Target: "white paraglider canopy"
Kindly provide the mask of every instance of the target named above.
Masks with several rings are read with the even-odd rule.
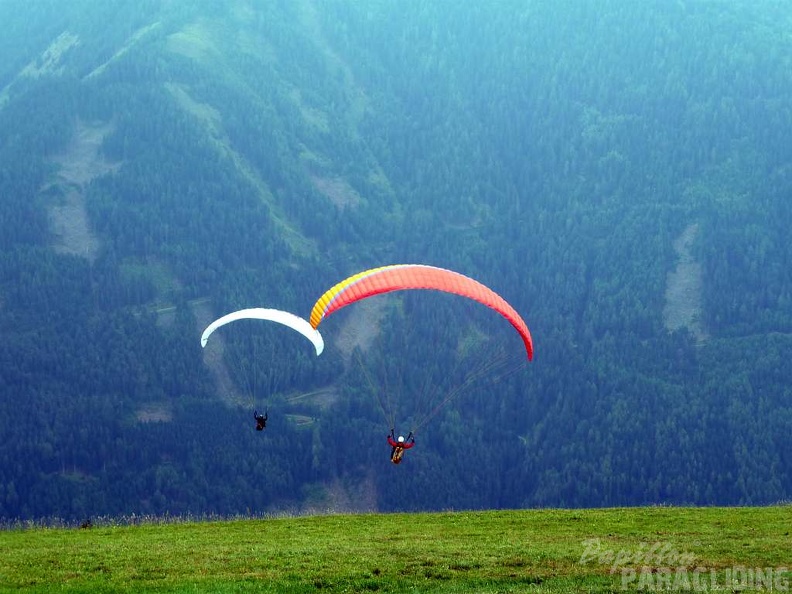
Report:
[[[324,341],[319,331],[315,329],[304,319],[291,313],[281,310],[265,308],[250,308],[233,312],[223,316],[210,324],[204,331],[201,337],[201,346],[205,347],[210,336],[215,330],[227,324],[238,320],[249,319],[256,319],[276,322],[288,327],[300,333],[313,343],[318,357],[324,350]]]

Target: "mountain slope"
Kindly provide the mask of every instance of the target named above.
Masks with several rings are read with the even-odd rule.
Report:
[[[792,249],[787,242],[791,181],[789,15],[772,3],[646,5],[620,1],[447,6],[417,2],[274,2],[259,6],[240,0],[197,7],[153,0],[63,8],[60,3],[4,3],[0,15],[8,30],[0,74],[0,303],[1,517],[142,513],[231,513],[320,507],[329,500],[381,510],[663,503],[760,504],[790,498],[792,474],[785,441],[792,424],[788,359],[792,352]],[[493,287],[525,317],[536,341],[536,360],[503,377],[493,372],[467,387],[464,372],[502,363],[520,344],[510,327],[490,311],[432,293],[390,295],[341,312],[321,325],[328,347],[319,359],[299,340],[263,328],[256,339],[225,335],[221,354],[203,353],[197,339],[209,319],[240,307],[275,307],[307,316],[315,299],[340,279],[370,266],[418,261],[459,270]],[[423,429],[405,464],[395,468],[387,460],[388,404],[396,406],[398,430],[406,429],[424,400],[465,386]],[[251,408],[269,406],[272,420],[263,436],[252,430]],[[257,360],[255,391],[244,383],[250,360]]]

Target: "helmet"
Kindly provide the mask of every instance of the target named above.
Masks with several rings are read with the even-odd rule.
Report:
[[[403,436],[399,436],[398,438],[398,442],[402,443],[403,441],[404,443],[405,439]]]

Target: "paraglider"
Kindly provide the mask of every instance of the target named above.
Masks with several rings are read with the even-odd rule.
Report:
[[[415,440],[412,432],[411,431],[406,440],[403,436],[399,436],[396,440],[393,427],[390,434],[387,438],[388,444],[392,447],[390,459],[395,464],[401,463],[404,451],[411,448],[415,445]]]
[[[313,344],[317,357],[323,352],[324,342],[321,334],[304,319],[285,311],[265,308],[250,308],[232,312],[223,316],[209,324],[203,332],[201,338],[201,347],[205,348],[211,335],[219,328],[229,323],[244,320],[259,320],[275,322],[292,329],[307,338]],[[256,422],[256,430],[261,432],[265,429],[268,418],[267,410],[263,415],[254,410],[254,418]],[[252,361],[250,365],[255,366],[257,361]]]
[[[312,309],[309,319],[311,327],[316,329],[324,318],[347,306],[369,297],[397,291],[417,289],[431,290],[458,295],[487,306],[505,318],[519,334],[524,347],[524,355],[519,356],[520,366],[533,359],[533,344],[531,335],[525,322],[515,309],[498,294],[483,284],[462,274],[446,269],[420,264],[400,264],[369,269],[344,279],[325,292],[316,302]],[[479,350],[479,357],[458,358],[457,364],[462,366],[447,371],[453,372],[462,369],[464,378],[455,385],[449,385],[448,376],[441,380],[447,387],[440,393],[440,382],[433,388],[428,381],[415,398],[411,429],[406,440],[402,435],[397,439],[392,428],[387,442],[391,447],[391,461],[395,464],[401,463],[404,451],[413,447],[415,443],[415,433],[447,403],[458,394],[486,376],[491,376],[495,371],[505,374],[513,370],[506,367],[514,355],[500,351],[498,346],[485,353]],[[360,353],[356,354],[371,391],[376,395],[386,421],[393,427],[394,415],[392,400],[386,386],[382,391],[364,367]],[[394,359],[381,357],[388,364]],[[449,326],[454,321],[449,318]],[[386,379],[383,384],[391,383]]]
[[[266,423],[268,419],[268,413],[266,410],[264,415],[259,414],[255,409],[254,412],[254,418],[256,421],[256,430],[261,431],[266,428]]]

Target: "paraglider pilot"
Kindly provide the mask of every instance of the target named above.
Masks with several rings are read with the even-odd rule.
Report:
[[[266,410],[264,415],[259,414],[257,411],[254,411],[254,417],[256,421],[256,431],[262,431],[266,427],[266,423],[268,419],[268,414]]]
[[[388,443],[392,448],[391,455],[391,460],[394,464],[398,464],[401,462],[404,451],[413,447],[415,443],[414,437],[412,432],[409,433],[406,441],[403,436],[399,436],[396,440],[393,427],[390,434],[387,439]]]

